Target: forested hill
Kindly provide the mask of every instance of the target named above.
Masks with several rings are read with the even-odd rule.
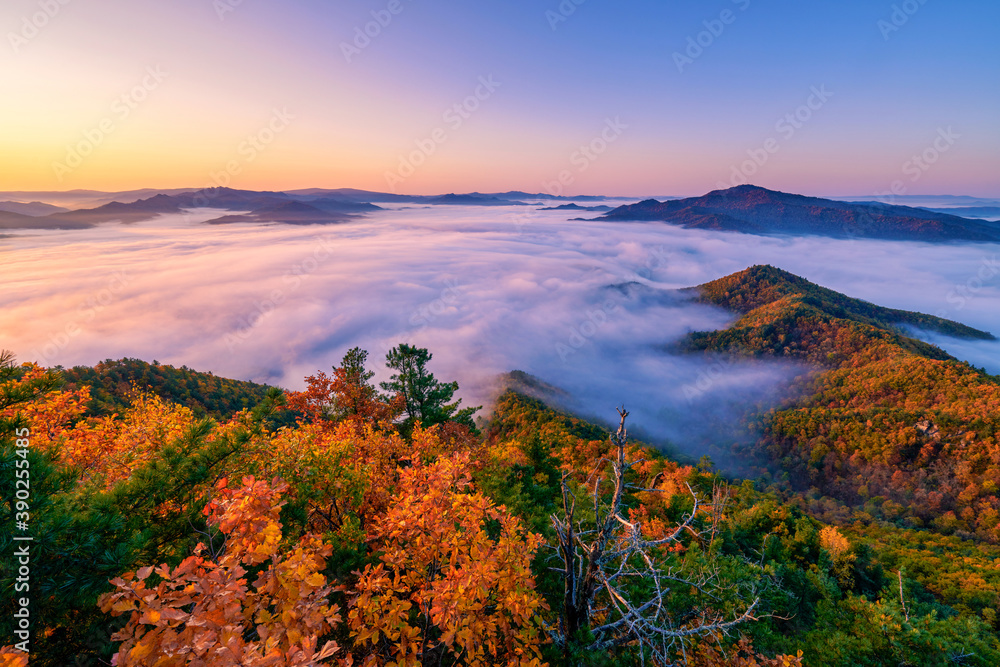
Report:
[[[781,269],[766,265],[751,267],[745,270],[690,289],[697,292],[701,301],[718,305],[745,314],[763,306],[776,303],[799,303],[814,308],[827,316],[849,320],[885,329],[895,329],[900,325],[908,325],[954,337],[971,339],[994,340],[994,335],[953,321],[929,315],[883,307],[827,289]]]
[[[993,542],[1000,540],[1000,386],[996,378],[955,359],[938,348],[904,335],[895,328],[898,322],[985,340],[992,336],[940,318],[886,309],[827,290],[773,267],[754,267],[699,287],[700,300],[731,308],[742,316],[727,330],[692,334],[685,344],[688,349],[762,356],[799,357],[817,364],[819,370],[807,381],[796,403],[768,413],[763,420],[764,436],[755,450],[799,490],[815,512],[842,520],[887,521],[903,527],[932,527],[941,532]],[[841,501],[854,510],[845,514],[840,508]]]
[[[90,400],[87,406],[89,416],[101,416],[123,412],[131,405],[136,388],[151,391],[166,400],[190,408],[197,417],[211,416],[224,421],[243,409],[252,408],[263,400],[269,388],[267,385],[218,377],[211,373],[198,372],[185,366],[178,368],[156,362],[150,363],[130,357],[117,360],[107,359],[93,367],[79,366],[61,370],[69,391],[86,385],[90,388]]]

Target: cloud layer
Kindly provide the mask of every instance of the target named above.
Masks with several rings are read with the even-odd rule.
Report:
[[[634,411],[634,423],[655,436],[669,438],[694,455],[742,438],[738,417],[759,402],[775,402],[804,367],[785,363],[731,363],[709,358],[672,356],[665,348],[691,331],[726,327],[733,317],[721,310],[691,303],[674,291],[762,263],[776,265],[827,287],[886,306],[938,314],[1000,335],[1000,247],[774,238],[684,230],[661,224],[568,222],[564,213],[508,208],[433,207],[388,209],[357,223],[319,227],[231,225],[224,228],[195,224],[219,215],[212,210],[130,225],[109,225],[77,232],[44,232],[0,240],[0,273],[6,286],[0,301],[0,346],[15,350],[20,359],[67,366],[129,356],[209,370],[221,375],[302,388],[304,376],[336,365],[350,346],[368,348],[382,380],[384,352],[401,340],[427,347],[433,352],[432,369],[440,379],[458,379],[467,402],[486,403],[493,398],[496,374],[519,368],[573,393],[579,410],[609,419],[622,402]],[[955,354],[1000,374],[1000,344],[933,341]]]

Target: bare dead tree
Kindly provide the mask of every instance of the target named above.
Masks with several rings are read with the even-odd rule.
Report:
[[[901,606],[904,613],[905,620],[908,622],[909,620],[908,610],[907,610],[904,597],[904,593],[901,569],[897,571],[899,586],[899,590]]]
[[[563,649],[568,665],[574,650],[604,651],[623,646],[636,646],[643,660],[646,653],[659,665],[672,665],[677,654],[686,663],[686,647],[697,637],[716,637],[745,621],[755,619],[754,612],[761,600],[753,590],[741,611],[726,613],[706,607],[675,617],[670,610],[671,587],[695,589],[708,597],[715,597],[710,589],[716,586],[712,573],[693,578],[663,564],[656,552],[678,542],[685,533],[701,540],[714,531],[722,507],[714,507],[712,528],[698,531],[695,520],[700,511],[714,506],[703,504],[688,484],[694,506],[669,534],[659,539],[646,539],[638,522],[629,521],[624,514],[623,502],[627,493],[660,491],[626,483],[626,475],[644,459],[626,461],[627,430],[624,424],[629,413],[623,408],[618,409],[621,424],[610,438],[614,452],[613,460],[602,460],[602,464],[610,464],[611,474],[605,483],[598,474],[592,487],[594,520],[585,524],[576,518],[577,500],[568,484],[569,473],[564,474],[562,482],[563,513],[550,516],[558,538],[557,553],[562,567],[552,568],[561,574],[564,581],[564,601],[558,626],[548,628],[551,639]],[[629,584],[639,582],[648,593],[641,600],[628,590]],[[602,484],[611,485],[609,500],[602,492]],[[714,501],[721,502],[722,496],[716,492]]]

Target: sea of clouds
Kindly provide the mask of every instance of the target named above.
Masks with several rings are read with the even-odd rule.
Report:
[[[356,345],[369,350],[377,379],[386,379],[383,356],[394,343],[409,342],[432,350],[431,370],[442,380],[458,379],[466,404],[487,405],[496,397],[498,374],[519,368],[569,392],[573,409],[611,420],[622,403],[633,412],[632,422],[654,438],[668,439],[688,454],[722,456],[729,443],[750,438],[740,421],[747,411],[782,400],[794,378],[810,371],[803,365],[783,361],[741,362],[675,354],[670,347],[691,331],[725,328],[734,318],[720,309],[696,304],[677,289],[700,284],[759,263],[774,265],[846,294],[891,307],[936,314],[1000,335],[1000,245],[948,245],[818,238],[777,238],[686,230],[659,223],[607,223],[567,219],[567,213],[524,207],[395,207],[346,224],[323,226],[204,225],[221,213],[206,209],[130,225],[108,224],[87,230],[30,232],[1,239],[0,348],[12,349],[20,360],[51,366],[91,365],[106,358],[137,357],[296,389],[304,387],[304,376],[336,366],[346,350]],[[1000,343],[957,341],[929,334],[926,338],[976,365],[1000,374]]]

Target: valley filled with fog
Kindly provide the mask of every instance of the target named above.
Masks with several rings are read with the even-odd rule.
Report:
[[[129,225],[109,224],[86,230],[21,233],[0,239],[0,274],[4,283],[0,346],[46,366],[92,365],[106,358],[136,357],[299,390],[305,376],[336,366],[349,347],[367,348],[378,380],[385,379],[384,354],[399,341],[428,347],[435,357],[429,366],[440,380],[458,379],[465,404],[488,404],[497,395],[497,375],[518,368],[570,393],[565,404],[582,413],[611,419],[616,405],[627,404],[642,430],[697,456],[707,441],[728,442],[749,437],[739,424],[746,410],[782,400],[793,380],[810,369],[792,361],[744,362],[675,354],[670,347],[689,332],[725,328],[735,317],[717,308],[697,304],[677,289],[701,284],[757,264],[771,264],[842,293],[885,306],[934,314],[1000,335],[1000,246],[983,244],[949,245],[804,237],[784,238],[687,230],[660,223],[615,223],[568,220],[566,211],[537,211],[535,207],[397,206],[342,225],[204,225],[220,211],[200,210]],[[1000,374],[1000,343],[960,341],[918,334],[970,363]]]

